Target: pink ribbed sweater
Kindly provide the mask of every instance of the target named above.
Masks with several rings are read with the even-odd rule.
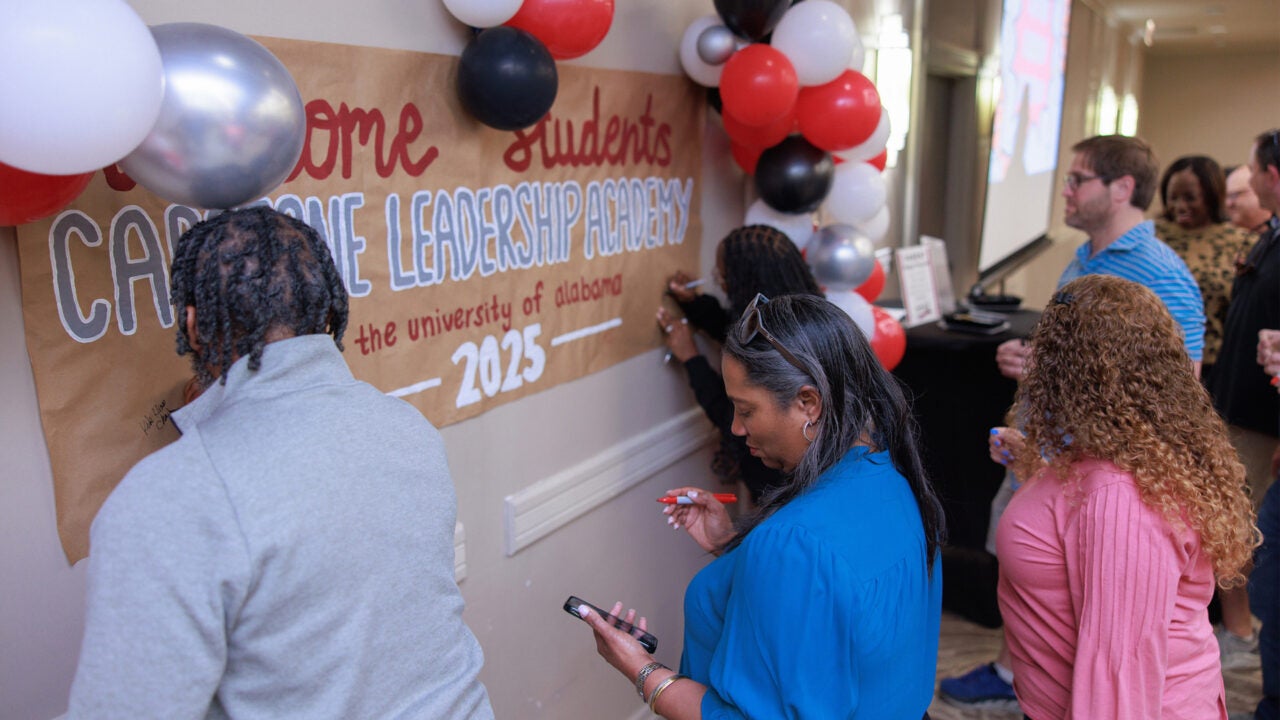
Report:
[[[1215,587],[1211,564],[1193,530],[1172,527],[1159,510],[1143,504],[1132,476],[1105,461],[1078,462],[1079,480],[1063,480],[1048,470],[1016,492],[998,525],[997,542],[1000,571],[998,597],[1013,662],[1016,692],[1024,712],[1035,720],[1079,719],[1100,720],[1156,719],[1225,720],[1227,716],[1217,645],[1205,610]]]

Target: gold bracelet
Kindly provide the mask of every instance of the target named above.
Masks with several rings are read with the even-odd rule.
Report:
[[[663,680],[655,689],[648,702],[649,708],[655,714],[659,714],[656,710],[656,703],[659,697],[667,688],[671,684],[680,679],[687,679],[687,676],[676,673]]]

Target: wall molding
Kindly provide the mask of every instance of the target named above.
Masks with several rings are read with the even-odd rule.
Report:
[[[707,421],[700,408],[693,408],[624,442],[616,444],[588,459],[506,497],[504,501],[505,553],[510,556],[700,449],[713,440],[718,432]]]

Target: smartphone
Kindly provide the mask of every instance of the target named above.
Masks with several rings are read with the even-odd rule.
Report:
[[[598,607],[575,596],[570,596],[564,604],[563,608],[567,613],[580,618],[578,611],[579,606],[585,605],[608,621],[615,627],[635,637],[649,653],[655,653],[657,644],[657,637],[647,632],[638,630],[631,624],[605,611]]]

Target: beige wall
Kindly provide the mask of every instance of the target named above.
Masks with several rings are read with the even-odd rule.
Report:
[[[1189,56],[1152,55],[1148,57],[1145,81],[1142,89],[1139,134],[1153,144],[1163,167],[1181,155],[1202,154],[1211,156],[1224,166],[1246,162],[1252,139],[1262,131],[1280,126],[1280,47],[1267,50],[1226,53],[1207,53]]]

